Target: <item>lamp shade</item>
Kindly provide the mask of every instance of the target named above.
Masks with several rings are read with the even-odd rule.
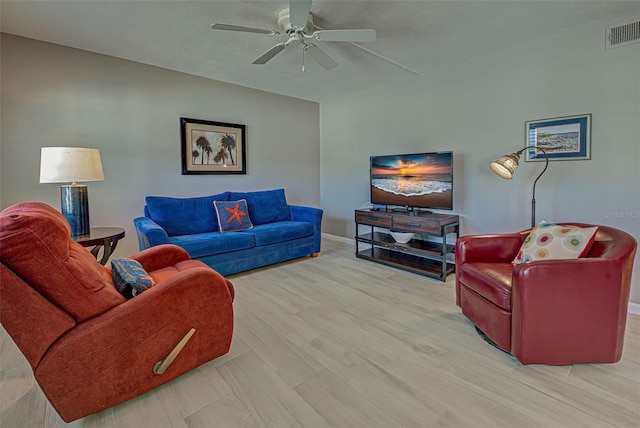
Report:
[[[512,178],[515,171],[519,165],[519,153],[511,153],[513,154],[503,156],[499,159],[495,161],[490,163],[490,167],[492,171],[501,177],[509,180]]]
[[[104,181],[104,175],[99,150],[90,148],[66,147],[43,147],[41,150],[40,183],[50,183]]]

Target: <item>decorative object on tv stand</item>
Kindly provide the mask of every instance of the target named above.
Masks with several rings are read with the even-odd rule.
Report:
[[[71,227],[71,236],[87,235],[90,231],[88,198],[88,187],[77,182],[104,181],[104,175],[99,150],[91,148],[65,147],[42,147],[41,152],[40,183],[66,183],[71,182],[71,184],[61,186],[61,212]]]
[[[391,231],[393,230],[389,231],[389,232],[396,242],[401,243],[406,243],[410,241],[415,235],[414,233],[410,232],[405,232]]]
[[[533,190],[531,204],[531,226],[536,227],[535,214],[535,194],[536,184],[539,178],[543,175],[547,168],[549,160],[545,150],[539,147],[530,147],[528,146],[516,152],[503,156],[499,159],[490,163],[491,170],[502,178],[510,180],[519,165],[520,154],[526,150],[530,150],[532,151],[539,150],[544,154],[546,161],[545,165],[541,173],[538,175],[533,184]]]

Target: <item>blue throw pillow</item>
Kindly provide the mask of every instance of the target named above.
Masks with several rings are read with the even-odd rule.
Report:
[[[215,210],[218,218],[220,232],[238,231],[248,229],[253,227],[250,217],[246,200],[242,199],[237,201],[214,201]]]
[[[276,189],[272,190],[247,192],[230,192],[229,200],[234,200],[245,199],[247,202],[252,222],[256,225],[291,220],[290,210],[285,197],[285,193],[284,189]]]
[[[187,198],[177,198],[157,196],[147,196],[146,199],[147,208],[151,218],[165,230],[169,236],[175,236],[214,232],[218,230],[218,224],[216,216],[211,207],[213,201],[218,200],[225,201],[229,200],[227,192],[210,196]]]
[[[127,299],[131,298],[139,294],[156,285],[156,283],[151,276],[147,273],[139,262],[133,259],[125,258],[118,258],[111,261],[113,282],[119,292]]]

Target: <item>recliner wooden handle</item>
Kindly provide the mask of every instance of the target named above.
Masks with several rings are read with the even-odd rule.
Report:
[[[196,331],[195,328],[191,328],[180,341],[169,353],[165,358],[159,361],[154,365],[153,370],[154,374],[160,375],[164,373],[172,363]]]

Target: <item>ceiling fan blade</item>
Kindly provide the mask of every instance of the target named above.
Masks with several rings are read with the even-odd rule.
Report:
[[[308,52],[325,70],[329,70],[334,68],[339,65],[329,56],[323,51],[315,45],[311,44],[306,44],[304,50]]]
[[[311,10],[312,2],[311,0],[290,0],[289,5],[290,21],[293,26],[299,29],[305,28]]]
[[[278,31],[261,29],[256,28],[233,25],[217,23],[213,23],[211,26],[211,29],[218,30],[234,31],[241,32],[256,33],[263,34],[276,35],[280,34]]]
[[[350,30],[327,30],[315,31],[312,35],[313,38],[320,41],[332,41],[355,42],[373,42],[376,38],[376,31],[373,29],[354,29]]]
[[[270,49],[264,54],[253,62],[252,64],[264,64],[270,60],[279,53],[283,50],[285,49],[286,45],[283,43],[278,43]]]

